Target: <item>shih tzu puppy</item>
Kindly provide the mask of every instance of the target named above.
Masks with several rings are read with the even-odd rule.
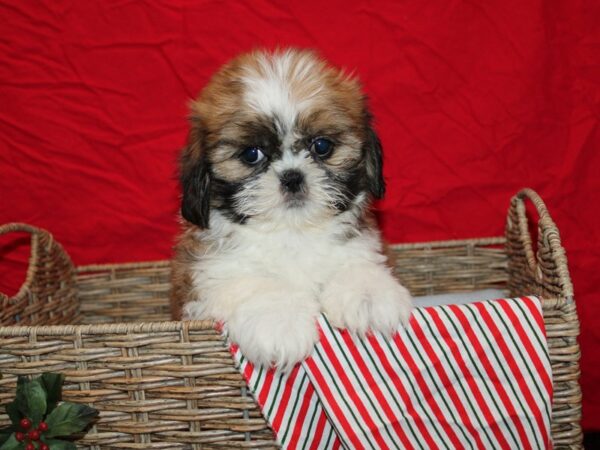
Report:
[[[412,301],[409,293],[393,276],[382,253],[381,240],[369,210],[370,200],[383,197],[382,152],[359,82],[338,69],[331,67],[310,51],[289,50],[271,52],[257,51],[237,57],[214,75],[192,107],[190,139],[181,159],[183,233],[178,243],[173,264],[173,304],[183,306],[183,319],[213,319],[224,323],[231,338],[252,363],[286,369],[309,355],[319,336],[315,320],[322,311],[333,325],[361,334],[374,330],[390,335],[410,318]]]

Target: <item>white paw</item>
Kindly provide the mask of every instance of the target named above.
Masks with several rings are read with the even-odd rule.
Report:
[[[369,331],[377,331],[389,336],[395,333],[399,325],[407,326],[412,310],[412,298],[410,294],[393,276],[387,267],[370,264],[358,265],[342,269],[325,285],[321,298],[321,304],[330,322],[338,328],[345,328],[362,336]]]
[[[242,354],[254,364],[266,367],[274,366],[278,369],[284,371],[290,370],[295,364],[303,360],[310,355],[319,337],[316,323],[319,312],[319,306],[315,299],[307,295],[292,294],[288,291],[281,291],[280,293],[267,295],[263,294],[249,300],[238,306],[227,322],[227,330],[232,341],[239,345]]]

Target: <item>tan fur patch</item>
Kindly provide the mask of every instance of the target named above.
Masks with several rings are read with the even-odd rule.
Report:
[[[171,286],[170,297],[171,315],[174,320],[181,320],[183,304],[197,299],[192,297],[192,284],[191,273],[192,265],[196,258],[194,256],[202,253],[203,250],[201,242],[194,238],[193,234],[197,227],[184,223],[183,230],[175,247],[175,255],[171,262]]]
[[[257,117],[257,113],[244,102],[245,80],[251,77],[267,77],[274,73],[280,75],[288,90],[291,100],[302,105],[297,118],[298,127],[310,130],[315,137],[328,134],[328,130],[352,130],[352,144],[363,139],[362,132],[365,115],[365,104],[359,83],[340,70],[329,66],[310,51],[290,50],[284,52],[269,53],[257,51],[241,55],[233,60],[216,73],[198,98],[191,106],[193,122],[201,125],[204,136],[204,145],[210,148],[222,140],[235,142],[239,137],[235,126],[237,122],[250,121]],[[215,149],[208,159],[214,163],[213,170],[228,181],[245,178],[251,171],[236,159],[234,148],[225,146]],[[344,146],[345,152],[334,156],[328,163],[334,166],[345,167],[344,161],[355,160],[361,157],[358,145]]]

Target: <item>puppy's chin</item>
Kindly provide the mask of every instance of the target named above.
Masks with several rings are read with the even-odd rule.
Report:
[[[299,196],[295,194],[293,195],[286,195],[284,199],[284,204],[285,208],[294,210],[303,208],[306,206],[307,200],[303,194]]]
[[[304,229],[323,226],[330,222],[336,215],[336,211],[330,208],[319,205],[305,196],[296,196],[280,199],[276,206],[259,213],[255,214],[247,219],[244,225],[249,227],[253,224],[259,224],[264,227],[276,229],[283,228]]]

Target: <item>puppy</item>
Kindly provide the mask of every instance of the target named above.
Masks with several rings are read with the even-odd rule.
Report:
[[[362,335],[372,330],[391,335],[399,324],[407,324],[412,304],[409,292],[398,283],[385,263],[380,238],[369,210],[370,200],[383,197],[382,150],[358,82],[338,69],[331,67],[310,51],[288,50],[271,52],[257,51],[239,56],[217,72],[191,107],[191,129],[187,147],[182,151],[181,168],[183,230],[173,263],[172,304],[183,307],[183,319],[212,319],[223,322],[245,356],[255,364],[288,369],[309,355],[319,336],[315,321],[322,311],[333,325]]]

